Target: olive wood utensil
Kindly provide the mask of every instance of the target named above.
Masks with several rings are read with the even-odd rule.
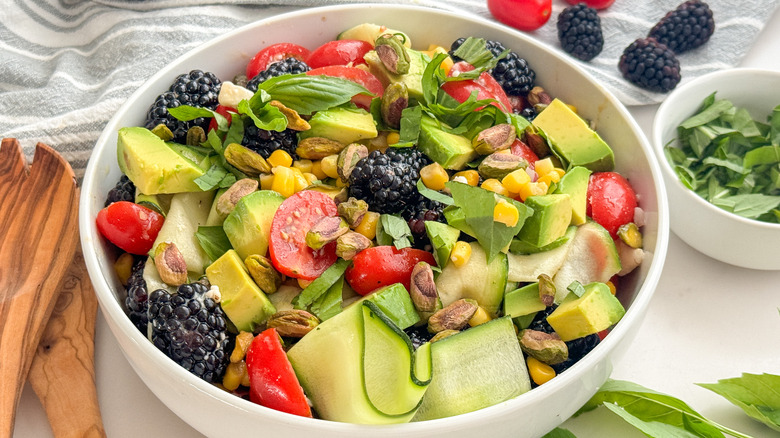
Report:
[[[14,139],[3,139],[0,145],[0,359],[0,438],[12,437],[16,407],[34,355],[54,305],[59,283],[71,262],[78,241],[77,222],[78,192],[74,173],[66,160],[50,147],[41,143],[36,146],[33,163],[27,168],[19,143]]]
[[[59,438],[68,437],[105,437],[95,386],[94,357],[94,341],[97,300],[87,272],[81,249],[77,247],[76,252],[68,269],[60,284],[58,297],[53,311],[37,349],[27,378],[45,410],[54,435]]]

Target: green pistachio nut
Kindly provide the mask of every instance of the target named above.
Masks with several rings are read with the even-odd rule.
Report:
[[[349,231],[338,237],[336,241],[336,252],[337,256],[345,260],[351,260],[361,251],[371,246],[371,240],[359,233],[353,231]]]
[[[300,141],[296,149],[296,154],[300,157],[305,159],[318,160],[326,157],[330,155],[337,154],[347,146],[345,144],[336,141],[321,137],[309,137]]]
[[[376,39],[375,45],[375,50],[379,58],[387,70],[398,75],[403,75],[409,73],[410,63],[410,57],[404,45],[405,37],[400,34],[385,34]]]
[[[267,294],[272,294],[276,292],[280,286],[282,281],[281,276],[272,265],[270,260],[262,255],[252,254],[245,259],[245,264],[250,275],[261,290]]]
[[[471,299],[462,298],[439,310],[432,314],[428,320],[428,330],[432,333],[437,333],[446,330],[459,330],[465,327],[476,312],[478,308],[478,304],[475,300]]]
[[[368,150],[366,146],[356,143],[352,143],[342,150],[339,154],[337,161],[337,171],[342,181],[348,181],[352,171],[360,160],[368,156]]]
[[[404,82],[393,82],[386,87],[381,100],[381,113],[383,120],[387,125],[396,129],[400,128],[400,122],[403,110],[408,107],[409,100],[408,87]]]
[[[562,341],[558,335],[554,333],[547,333],[529,329],[524,329],[518,336],[521,348],[525,353],[548,365],[554,365],[563,362],[568,359],[568,349],[564,341]]]
[[[501,180],[508,174],[518,169],[525,168],[528,164],[525,159],[517,155],[505,153],[492,153],[484,158],[478,167],[478,172],[485,178],[495,178]]]
[[[486,155],[509,148],[516,138],[516,133],[515,128],[512,124],[503,123],[491,127],[484,130],[477,134],[472,141],[475,151],[482,155]]]
[[[285,310],[280,311],[271,316],[267,322],[267,328],[275,328],[279,335],[285,337],[293,337],[300,338],[304,336],[319,325],[320,321],[316,316],[304,310],[298,309]]]
[[[271,172],[271,167],[267,161],[258,153],[248,148],[237,143],[230,143],[224,150],[224,155],[227,162],[246,175],[255,177],[261,174],[266,174]]]
[[[349,226],[343,218],[336,216],[328,216],[320,219],[319,221],[315,222],[307,233],[305,239],[308,246],[313,250],[317,250],[329,243],[334,241],[349,231]]]
[[[368,209],[368,205],[366,201],[357,199],[353,197],[349,197],[348,199],[338,204],[337,209],[338,215],[345,219],[350,227],[355,227],[361,222]]]

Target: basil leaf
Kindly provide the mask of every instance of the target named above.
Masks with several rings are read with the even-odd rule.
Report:
[[[336,315],[341,312],[343,286],[344,282],[344,277],[342,274],[335,283],[328,288],[326,292],[319,296],[310,306],[310,311],[322,321],[324,321]]]
[[[683,429],[678,428],[672,425],[655,421],[645,421],[631,414],[623,408],[613,403],[606,403],[603,405],[649,437],[658,438],[696,438],[700,436]]]
[[[222,226],[199,226],[195,235],[201,247],[208,257],[213,262],[220,258],[225,253],[232,248],[232,246],[224,231]]]
[[[267,103],[254,109],[247,100],[242,100],[239,104],[237,109],[240,114],[247,115],[254,123],[257,128],[270,131],[275,131],[280,132],[286,129],[287,125],[287,119],[278,108]]]
[[[232,143],[236,143],[240,144],[243,140],[244,134],[244,121],[246,116],[238,117],[240,116],[233,116],[231,123],[224,140],[222,144],[223,145],[223,149],[220,153],[222,156],[224,152],[224,147]]]
[[[560,428],[556,428],[544,435],[542,438],[577,438],[573,433],[566,429]]]
[[[296,111],[302,115],[307,115],[343,104],[350,101],[356,94],[371,94],[362,86],[352,81],[341,78],[325,76],[309,76],[304,74],[284,75],[269,79],[261,83],[257,88],[268,93],[272,99],[279,101],[287,107]]]
[[[479,38],[469,37],[455,50],[454,55],[464,60],[473,66],[478,76],[482,71],[486,71],[494,68],[498,61],[506,56],[511,50],[505,49],[498,57],[494,57],[492,53],[487,48],[485,39]]]
[[[209,118],[214,117],[216,113],[210,109],[199,107],[195,107],[188,105],[181,105],[177,107],[168,108],[168,112],[176,119],[182,121],[190,121],[199,118]]]
[[[578,281],[573,281],[572,283],[567,286],[567,290],[574,294],[578,297],[583,297],[581,296],[585,293],[585,289],[583,285]]]
[[[399,139],[399,144],[417,143],[421,129],[420,125],[422,116],[422,107],[420,106],[406,107],[402,112],[402,116],[400,124]]]
[[[194,182],[201,190],[206,191],[216,188],[220,183],[228,174],[227,170],[222,166],[218,164],[212,164],[211,166],[205,174],[195,179]]]
[[[780,206],[780,196],[770,196],[759,194],[744,194],[714,199],[713,198],[712,203],[717,206],[726,210],[747,218],[755,219],[764,214]]]
[[[765,424],[780,433],[780,376],[769,374],[753,374],[743,373],[741,377],[720,380],[716,383],[708,384],[697,384],[700,386],[710,390],[722,396],[735,405],[742,409],[749,416]]]
[[[293,300],[292,305],[297,309],[306,309],[316,300],[322,295],[326,293],[330,287],[336,283],[339,279],[343,277],[344,273],[351,262],[343,259],[338,259],[334,264],[324,271],[322,275],[313,281],[298,295]]]
[[[407,222],[401,217],[389,214],[382,214],[377,225],[376,237],[378,245],[393,245],[398,249],[402,249],[411,246],[414,239]]]
[[[417,188],[420,194],[421,194],[427,198],[447,205],[453,205],[454,203],[453,198],[445,194],[431,189],[425,186],[420,178],[417,183]]]

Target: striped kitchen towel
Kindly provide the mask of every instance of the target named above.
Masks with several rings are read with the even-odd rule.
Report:
[[[362,3],[354,0],[331,2],[323,0],[50,0],[6,0],[0,10],[0,136],[19,138],[30,160],[35,142],[51,144],[70,161],[78,177],[82,176],[93,145],[107,121],[132,92],[150,76],[171,60],[206,41],[259,19],[298,8],[334,3]],[[641,90],[622,79],[617,69],[617,62],[624,48],[636,38],[643,37],[656,21],[681,0],[618,0],[609,9],[600,12],[605,39],[604,51],[590,62],[575,61],[608,87],[627,105],[659,103],[665,96]],[[737,9],[730,0],[709,0],[716,22],[716,31],[709,44],[680,56],[684,82],[705,73],[738,65],[780,0],[743,0]],[[374,0],[379,3],[403,3],[429,6],[490,17],[484,0]],[[568,4],[561,0],[554,0],[552,19],[531,35],[559,49],[555,23],[558,13]]]

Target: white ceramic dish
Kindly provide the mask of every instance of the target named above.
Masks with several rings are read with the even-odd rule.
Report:
[[[80,206],[80,228],[85,259],[104,315],[125,356],[144,382],[169,408],[199,431],[209,436],[256,436],[261,429],[264,436],[339,437],[465,437],[487,434],[497,437],[535,437],[543,435],[573,414],[608,377],[616,360],[635,336],[660,276],[668,242],[668,217],[665,194],[657,163],[644,136],[625,108],[608,92],[572,63],[527,36],[480,18],[418,7],[375,5],[352,5],[310,9],[278,16],[244,27],[204,45],[171,63],[136,91],[108,124],[97,143],[85,175]],[[626,315],[607,338],[580,362],[548,383],[519,397],[476,412],[440,420],[391,426],[373,427],[302,418],[274,411],[230,395],[186,372],[154,347],[131,323],[122,310],[120,298],[124,293],[113,272],[113,254],[96,230],[94,219],[101,208],[107,193],[120,176],[116,160],[116,133],[119,127],[141,125],[148,107],[157,95],[166,89],[178,74],[195,68],[212,71],[222,78],[229,78],[244,70],[246,62],[259,49],[271,43],[290,41],[311,48],[335,37],[340,31],[363,22],[380,23],[406,32],[421,46],[433,42],[448,45],[458,37],[472,35],[499,40],[528,59],[538,76],[538,83],[558,97],[577,106],[581,114],[594,122],[600,133],[614,148],[618,170],[631,181],[646,212],[645,243],[648,254],[642,266],[622,282],[620,298],[628,308]]]
[[[713,205],[697,195],[682,184],[664,155],[664,147],[669,144],[678,146],[677,127],[698,110],[704,98],[717,91],[716,98],[731,100],[736,106],[746,108],[756,120],[764,121],[775,106],[780,105],[780,72],[755,69],[732,69],[712,73],[698,78],[673,91],[659,108],[653,123],[653,144],[666,184],[670,207],[671,229],[684,241],[706,255],[726,263],[746,268],[770,270],[780,269],[780,225],[748,219],[728,212]]]

